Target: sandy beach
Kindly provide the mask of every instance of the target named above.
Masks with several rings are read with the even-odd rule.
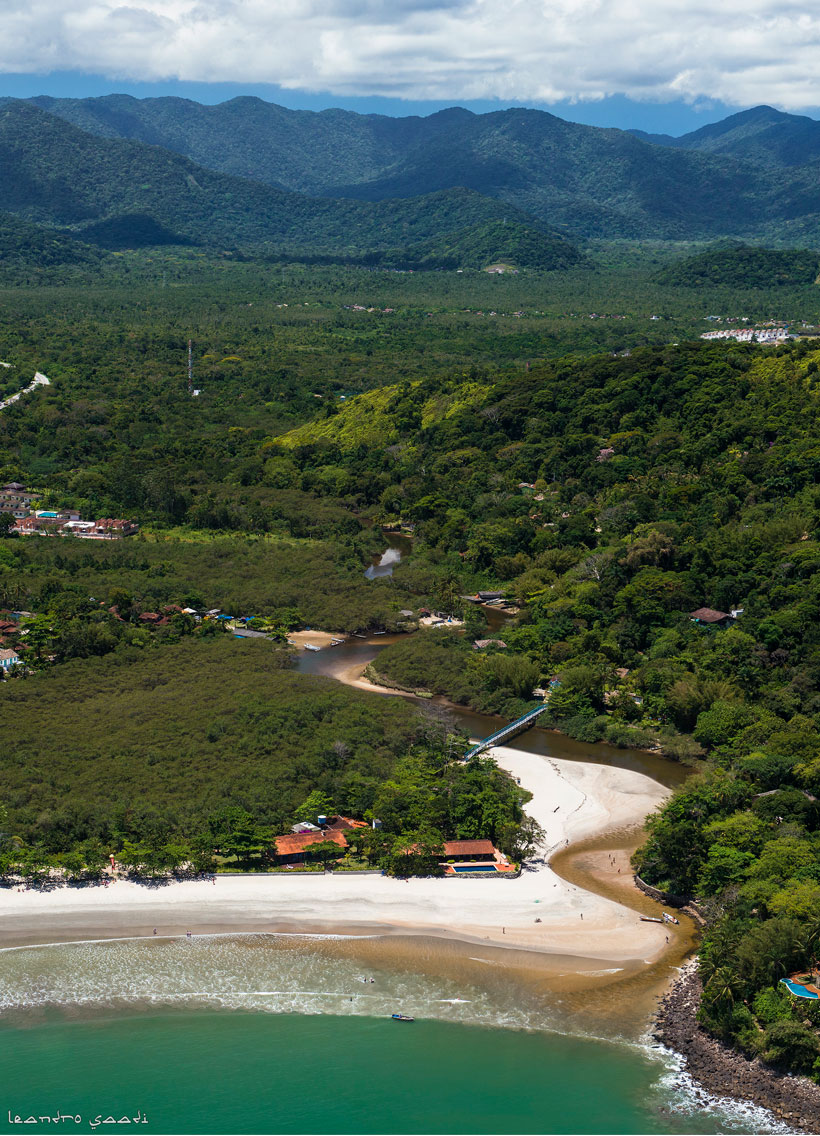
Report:
[[[314,630],[292,632],[287,635],[288,644],[297,648],[303,648],[310,646],[322,649],[327,648],[338,642],[347,640],[348,636],[343,632],[330,632]]]
[[[662,925],[640,922],[638,912],[566,882],[552,871],[546,861],[552,852],[590,835],[639,825],[669,792],[647,776],[633,771],[553,758],[500,747],[493,756],[534,795],[526,809],[547,831],[547,849],[518,879],[393,879],[377,875],[340,873],[218,877],[215,884],[205,880],[163,883],[153,886],[116,879],[109,887],[61,887],[48,891],[0,891],[1,946],[153,934],[154,926],[160,935],[250,931],[442,936],[463,941],[600,961],[600,965],[654,962],[666,946],[666,933]]]

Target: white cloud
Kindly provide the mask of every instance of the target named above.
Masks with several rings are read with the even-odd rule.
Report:
[[[84,71],[128,80],[181,80],[273,83],[291,89],[453,101],[486,98],[527,101],[588,100],[615,94],[649,100],[709,98],[740,106],[766,102],[791,110],[820,105],[820,88],[814,77],[820,42],[820,8],[786,0],[684,0],[129,0],[3,0],[0,9],[0,72]]]

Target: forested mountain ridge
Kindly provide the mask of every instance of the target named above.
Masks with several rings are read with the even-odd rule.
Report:
[[[359,251],[376,248],[395,248],[504,218],[530,228],[548,231],[543,225],[511,207],[461,188],[407,201],[368,203],[314,198],[207,170],[162,148],[144,143],[96,137],[29,104],[15,100],[0,108],[0,208],[32,222],[71,230],[73,237],[96,239],[95,225],[112,218],[128,218],[131,229],[158,227],[159,243],[180,242],[222,247],[260,248],[266,245],[289,250]],[[110,232],[105,232],[102,243],[110,243]],[[137,245],[147,243],[140,234]]]
[[[788,167],[802,165],[820,158],[820,122],[805,116],[784,113],[764,104],[732,115],[717,123],[710,124],[676,138],[668,135],[656,135],[637,130],[630,131],[634,136],[657,145],[730,157],[772,167]]]
[[[820,158],[820,148],[809,142],[820,130],[814,121],[759,108],[732,118],[743,120],[722,130],[721,123],[677,140],[636,137],[634,132],[572,124],[546,112],[519,108],[478,115],[456,107],[425,118],[393,118],[342,111],[292,111],[248,97],[211,107],[172,98],[140,100],[118,95],[84,100],[36,99],[37,106],[89,132],[113,140],[126,137],[164,147],[211,169],[318,196],[379,200],[414,197],[462,186],[497,199],[577,236],[674,239],[746,234],[784,240],[791,229],[820,239],[820,193],[811,159]]]

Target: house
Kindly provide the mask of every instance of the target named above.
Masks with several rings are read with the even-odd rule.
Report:
[[[500,600],[505,598],[506,593],[502,591],[478,591],[477,596],[480,602],[484,603],[495,600]]]
[[[47,535],[52,534],[61,526],[51,518],[28,515],[16,521],[14,530],[21,535]]]
[[[339,846],[340,854],[347,850],[348,844],[342,832],[336,831],[320,831],[282,835],[275,838],[274,845],[274,858],[278,864],[303,863],[310,855],[310,847],[330,841]]]
[[[491,861],[497,859],[499,854],[490,840],[455,840],[444,842],[444,858],[474,861]]]
[[[491,646],[494,646],[500,648],[506,648],[506,643],[502,640],[492,638],[494,639],[483,639],[475,640],[473,644],[474,650],[481,650]]]
[[[0,668],[6,671],[12,667],[21,663],[20,657],[15,650],[8,649],[2,649],[0,652]]]
[[[703,607],[691,612],[689,616],[691,620],[701,625],[706,625],[727,627],[732,618],[730,614],[706,607]]]
[[[116,518],[102,518],[96,521],[94,529],[83,535],[100,539],[114,539],[134,534],[138,531],[139,526],[135,521]]]
[[[31,513],[31,503],[35,500],[36,495],[26,490],[22,484],[15,482],[11,482],[0,487],[0,512],[11,512],[15,519],[22,519]]]

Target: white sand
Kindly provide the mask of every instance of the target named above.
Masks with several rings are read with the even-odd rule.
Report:
[[[445,935],[460,939],[616,962],[655,959],[666,944],[663,926],[641,922],[635,911],[567,884],[539,859],[517,879],[417,879],[403,881],[380,876],[337,873],[218,877],[215,886],[206,881],[184,881],[153,887],[117,880],[108,887],[58,888],[50,892],[0,890],[0,943],[7,944],[152,933],[154,925],[161,934],[223,930],[290,930],[325,932],[338,928],[350,933],[403,933]],[[535,795],[526,809],[548,832],[548,852],[576,839],[613,828],[640,823],[667,795],[665,788],[638,772],[546,757],[501,747],[494,752],[498,762]]]

